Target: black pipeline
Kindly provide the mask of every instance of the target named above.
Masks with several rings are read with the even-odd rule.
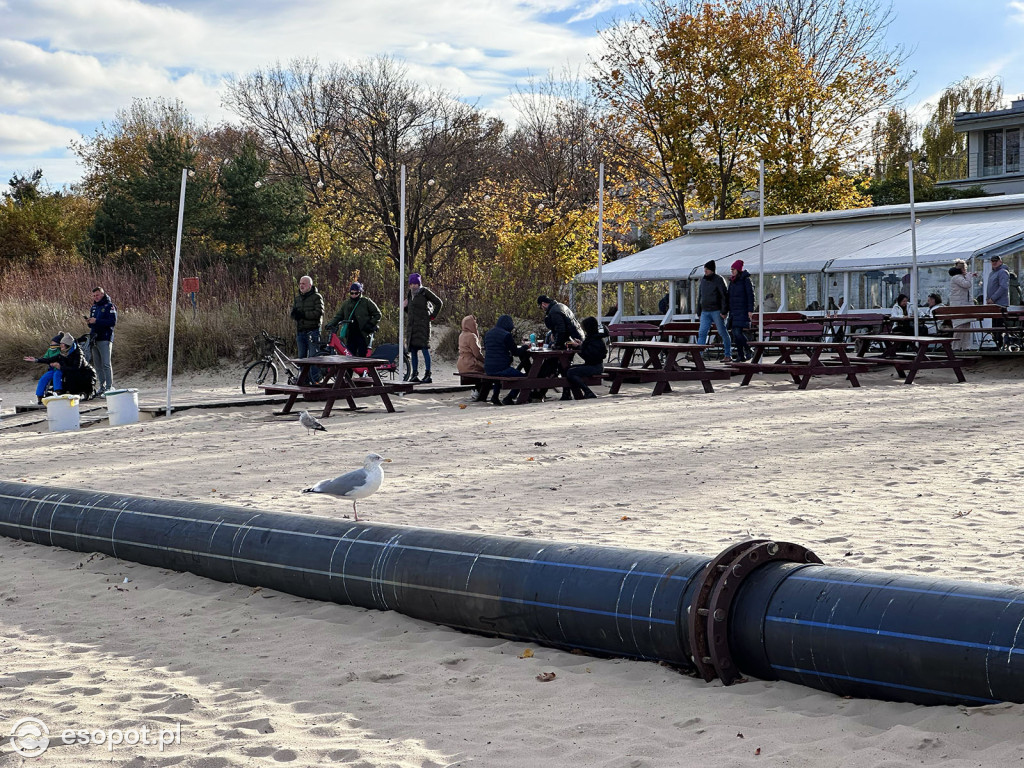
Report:
[[[739,544],[716,557],[589,546],[346,521],[311,516],[252,511],[227,506],[163,500],[0,482],[0,534],[37,543],[110,556],[229,582],[266,587],[309,598],[401,613],[463,630],[604,655],[661,661],[728,684],[744,675],[785,680],[844,695],[931,704],[981,704],[1002,701],[1024,702],[1024,591],[1007,587],[826,567],[799,545],[759,540]]]

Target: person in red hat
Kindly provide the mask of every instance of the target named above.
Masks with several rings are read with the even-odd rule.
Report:
[[[750,357],[750,349],[745,331],[751,325],[755,306],[753,285],[750,275],[744,268],[744,261],[736,260],[731,267],[731,276],[728,288],[729,302],[729,312],[728,325],[732,337],[734,358],[742,363]]]

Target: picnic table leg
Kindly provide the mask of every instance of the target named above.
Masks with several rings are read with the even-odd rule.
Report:
[[[799,377],[798,384],[798,390],[806,390],[807,387],[812,376],[812,371],[817,363],[821,353],[821,348],[813,348],[809,356],[809,360],[807,366],[807,370],[802,377]]]
[[[659,370],[669,370],[675,358],[675,353],[667,352],[664,365],[660,358],[660,353],[655,350],[648,350],[648,361],[650,369]],[[656,381],[652,394],[652,396],[657,396],[667,392],[671,392],[672,390],[669,380]],[[648,367],[645,363],[644,367]]]
[[[912,383],[919,369],[920,363],[924,362],[927,358],[927,344],[919,342],[917,354],[908,369],[907,377],[904,383],[908,385]]]
[[[380,377],[378,369],[374,366],[368,367],[368,372],[376,387],[385,388]],[[394,407],[387,391],[383,391],[380,396],[388,413],[394,413],[395,411]]]
[[[952,361],[950,366],[956,375],[958,382],[965,383],[966,379],[962,369],[962,362],[953,353],[952,348],[952,344],[944,343],[943,346],[948,360]]]
[[[837,356],[843,366],[850,367],[852,364],[848,356],[844,347],[837,347]],[[847,375],[847,378],[853,387],[860,387],[859,381],[855,372],[851,370]]]
[[[692,360],[696,371],[709,372],[699,351],[692,355]],[[705,393],[713,393],[714,389],[710,379],[702,376],[700,380],[704,389]]]
[[[764,351],[764,347],[760,346],[754,347],[754,352],[750,361],[748,361],[752,364],[760,363],[759,362],[763,355]],[[744,375],[742,380],[739,386],[748,386],[755,372],[752,370],[748,370]]]

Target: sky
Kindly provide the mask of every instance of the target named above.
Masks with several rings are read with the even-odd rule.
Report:
[[[68,145],[94,133],[136,98],[180,99],[198,121],[213,125],[236,118],[221,105],[226,80],[299,57],[314,57],[323,62],[349,62],[385,53],[405,61],[414,79],[445,88],[460,97],[504,117],[512,117],[508,98],[516,84],[551,71],[582,67],[600,50],[597,32],[640,8],[627,0],[358,0],[234,0],[0,0],[0,188],[15,173],[26,175],[40,167],[51,190],[75,183],[84,172]],[[913,115],[923,116],[944,87],[966,76],[1001,76],[1007,98],[1024,95],[1024,0],[893,0],[894,18],[887,31],[887,43],[907,50],[906,74],[915,73],[906,102]]]

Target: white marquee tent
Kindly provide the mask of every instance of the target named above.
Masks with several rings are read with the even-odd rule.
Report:
[[[786,275],[806,275],[807,296],[843,295],[859,297],[866,304],[869,295],[862,281],[880,278],[883,272],[909,271],[912,261],[910,205],[897,205],[851,210],[766,217],[764,235],[764,273],[768,282]],[[924,293],[947,281],[944,270],[932,268],[951,265],[955,259],[980,259],[995,254],[1003,256],[1011,270],[1021,270],[1024,253],[1024,194],[916,204],[917,264],[935,277],[921,282]],[[695,281],[702,275],[705,262],[715,259],[719,273],[726,274],[734,260],[741,259],[756,281],[759,270],[759,221],[755,218],[688,224],[685,236],[603,265],[602,282],[621,284],[625,283],[659,281]],[[597,284],[597,268],[576,275],[576,284]],[[827,283],[828,275],[836,289],[832,293],[812,283]],[[987,267],[987,260],[974,265],[980,271]]]

